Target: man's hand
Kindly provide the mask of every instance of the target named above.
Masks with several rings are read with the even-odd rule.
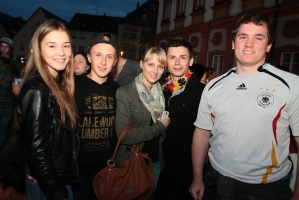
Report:
[[[193,181],[189,189],[189,191],[191,195],[194,199],[195,200],[201,200],[203,196],[204,192],[204,185],[202,181],[201,180],[199,181]]]

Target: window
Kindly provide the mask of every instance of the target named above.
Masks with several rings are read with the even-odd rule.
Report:
[[[198,62],[198,56],[194,56],[193,59],[195,64],[199,63]]]
[[[213,55],[213,59],[212,66],[216,71],[216,74],[219,75],[220,75],[222,67],[222,55]]]
[[[126,58],[127,56],[127,50],[125,48],[123,51],[123,56],[122,57]]]
[[[138,30],[134,29],[132,31],[132,38],[137,38],[137,31]]]
[[[77,32],[73,31],[71,32],[71,36],[74,40],[76,38]]]
[[[20,44],[19,47],[19,51],[24,51],[24,44]]]
[[[166,4],[165,14],[165,18],[168,18],[169,20],[170,16],[171,6],[171,2],[170,2]]]
[[[74,45],[72,45],[72,52],[75,53],[76,53],[76,46]]]
[[[129,37],[129,32],[128,28],[124,28],[123,36],[125,37]]]
[[[144,58],[144,52],[143,51],[139,53],[139,60],[143,60]]]
[[[156,5],[152,5],[151,7],[152,11],[156,11]]]
[[[38,27],[45,21],[41,20],[37,20],[36,23],[37,27]]]
[[[145,15],[142,15],[142,21],[147,21],[147,15],[143,14]]]
[[[283,53],[282,54],[281,65],[282,65],[289,68],[291,72],[297,75],[299,75],[299,52],[285,52]]]
[[[85,32],[80,32],[80,39],[85,39]]]
[[[185,0],[180,0],[180,4],[179,11],[180,13],[184,13],[185,11],[185,2],[186,4]]]
[[[84,52],[84,46],[79,46],[78,48],[78,52]]]
[[[135,50],[131,50],[130,53],[130,59],[135,59]]]
[[[203,7],[204,3],[204,0],[197,0],[196,5],[197,6],[201,6],[202,5]]]

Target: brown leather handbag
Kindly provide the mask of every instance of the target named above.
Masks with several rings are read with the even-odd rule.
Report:
[[[122,131],[119,137],[116,147],[112,156],[107,162],[108,166],[103,169],[94,176],[93,185],[94,191],[96,195],[99,200],[120,200],[143,199],[148,199],[152,193],[154,188],[154,172],[152,160],[148,155],[137,151],[139,150],[136,145],[132,145],[132,150],[134,154],[130,159],[126,161],[121,164],[120,168],[114,167],[115,163],[115,157],[118,150],[120,144],[126,132],[133,128],[130,126],[126,126]]]

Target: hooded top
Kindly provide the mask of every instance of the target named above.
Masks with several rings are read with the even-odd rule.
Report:
[[[96,173],[106,166],[107,161],[111,156],[115,146],[116,136],[114,127],[116,108],[116,98],[115,100],[116,91],[120,86],[110,78],[102,84],[97,83],[83,74],[84,75],[75,76],[75,98],[79,115],[79,120],[77,132],[80,139],[79,169],[80,175],[91,180],[94,174]]]

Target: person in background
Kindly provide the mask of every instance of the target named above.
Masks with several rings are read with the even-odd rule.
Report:
[[[42,25],[40,25],[34,34],[30,43],[30,54],[26,66],[20,92],[17,99],[17,110],[18,118],[24,139],[26,156],[27,170],[27,177],[26,184],[28,199],[42,200],[49,199],[73,199],[72,194],[71,185],[78,181],[78,163],[79,139],[75,132],[77,119],[77,111],[74,98],[74,71],[71,38],[68,31],[63,23],[55,19],[45,21]]]
[[[193,64],[190,68],[191,71],[195,73],[198,78],[199,78],[201,83],[206,84],[207,84],[208,80],[208,76],[207,69],[206,67],[200,64]]]
[[[140,69],[139,63],[131,60],[126,59],[121,56],[118,56],[116,65],[113,68],[110,74],[111,78],[115,81],[121,86],[124,86],[132,82],[136,76],[140,73],[141,70]]]
[[[21,58],[17,56],[13,55],[13,40],[9,38],[5,37],[2,37],[0,41],[0,57],[5,57],[9,59],[10,61],[10,69],[16,79],[21,77],[24,65]]]
[[[161,88],[161,86],[158,81],[163,74],[166,63],[166,55],[164,49],[153,47],[148,49],[143,60],[140,61],[140,65],[142,72],[129,84],[118,89],[116,94],[117,104],[115,128],[117,136],[119,136],[123,129],[127,126],[132,126],[132,129],[128,131],[121,142],[116,158],[116,165],[119,166],[125,161],[129,159],[133,156],[133,152],[129,150],[133,144],[136,144],[140,152],[146,153],[151,157],[153,162],[155,175],[155,187],[156,187],[160,173],[163,168],[163,161],[161,145],[165,137],[165,131],[169,124],[171,118],[161,119],[161,115],[165,107],[165,100]]]
[[[4,165],[0,167],[0,200],[5,200],[9,199],[10,200],[27,200],[26,183],[26,174],[24,170],[18,165],[15,163],[10,163]]]
[[[6,136],[8,127],[11,120],[13,116],[14,106],[14,97],[12,91],[13,75],[10,70],[10,61],[8,58],[4,57],[0,57],[0,150],[6,138]]]
[[[197,109],[200,101],[200,96],[205,86],[206,85],[200,82],[205,72],[204,68],[196,68],[193,73],[190,68],[193,64],[193,49],[191,45],[188,41],[181,39],[173,39],[166,45],[167,61],[168,69],[170,73],[169,77],[166,78],[163,84],[163,91],[165,98],[165,110],[169,111],[169,114],[171,121],[166,132],[166,137],[163,143],[163,152],[165,167],[161,173],[155,195],[155,199],[161,200],[168,199],[176,199],[187,200],[192,198],[188,191],[188,189],[192,181],[192,170],[191,147],[193,132],[195,127],[193,124],[196,118]]]
[[[90,64],[87,57],[87,54],[83,52],[79,52],[75,54],[74,55],[74,71],[76,75],[80,75],[84,73],[89,73],[90,71]]]
[[[93,38],[90,42],[88,49],[88,59],[91,64],[91,70],[89,74],[84,74],[75,76],[75,98],[78,109],[79,117],[79,121],[77,133],[80,138],[80,150],[79,165],[80,183],[78,186],[74,186],[74,198],[77,200],[97,200],[93,188],[93,179],[95,174],[107,166],[107,162],[113,152],[116,141],[115,127],[116,99],[115,95],[119,85],[108,76],[117,61],[117,40],[111,33],[101,33]]]
[[[236,66],[224,74],[214,79],[207,84],[202,94],[196,121],[194,123],[195,127],[192,144],[192,156],[194,176],[189,190],[194,199],[202,199],[206,193],[215,194],[215,199],[263,199],[280,200],[299,199],[299,184],[298,179],[293,193],[289,185],[289,173],[292,167],[292,163],[289,159],[290,134],[289,127],[291,127],[297,143],[299,143],[299,89],[299,79],[296,75],[280,70],[265,62],[267,53],[271,49],[275,32],[272,20],[263,13],[246,13],[238,19],[232,33],[232,46],[236,59]],[[207,155],[209,159],[209,164],[205,166]]]
[[[207,68],[207,76],[208,74],[207,78],[209,82],[210,81],[217,77],[217,74],[215,69],[213,68]]]

